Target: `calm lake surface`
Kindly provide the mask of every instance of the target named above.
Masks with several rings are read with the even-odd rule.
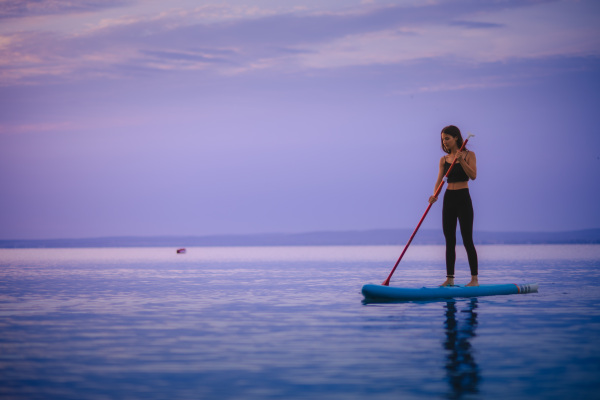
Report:
[[[540,283],[539,293],[420,303],[362,304],[361,288],[364,283],[380,283],[385,279],[403,248],[391,246],[188,248],[187,255],[176,254],[174,248],[41,249],[0,249],[0,398],[5,399],[520,399],[600,399],[600,245],[506,246],[478,246],[480,262],[480,283]],[[445,278],[443,246],[414,246],[409,249],[392,280],[392,286],[418,287],[440,284]],[[468,267],[463,249],[459,249],[457,265],[457,283],[468,283]]]

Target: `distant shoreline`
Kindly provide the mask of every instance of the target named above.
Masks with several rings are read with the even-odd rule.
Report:
[[[236,246],[303,246],[360,245],[405,245],[413,230],[405,229],[376,229],[357,231],[324,231],[288,234],[280,233],[236,235],[174,236],[136,237],[109,237],[62,239],[30,239],[0,240],[0,248],[62,248],[143,247],[213,247]],[[477,244],[600,244],[600,228],[559,232],[476,232],[474,239]],[[413,241],[413,244],[445,244],[441,230],[420,230]]]

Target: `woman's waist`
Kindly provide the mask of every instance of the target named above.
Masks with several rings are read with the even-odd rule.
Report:
[[[455,190],[468,189],[468,181],[463,181],[461,182],[448,182],[447,186],[447,190]]]

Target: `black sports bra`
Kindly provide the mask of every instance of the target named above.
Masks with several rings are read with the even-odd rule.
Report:
[[[469,180],[468,176],[462,167],[461,163],[456,162],[449,175],[448,176],[447,183],[461,182],[465,182]],[[444,176],[450,167],[451,163],[445,161],[444,168]]]

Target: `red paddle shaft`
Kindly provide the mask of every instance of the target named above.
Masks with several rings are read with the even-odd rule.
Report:
[[[412,241],[433,204],[429,203],[428,207],[422,217],[411,236],[400,256],[397,261],[386,280],[381,284],[389,287],[390,280],[396,269],[403,257]],[[456,162],[456,158],[455,158],[449,168],[444,177],[444,178],[434,193],[434,197],[438,197],[448,177]],[[475,135],[469,134],[467,138],[463,143],[459,151],[462,151],[471,137]]]

